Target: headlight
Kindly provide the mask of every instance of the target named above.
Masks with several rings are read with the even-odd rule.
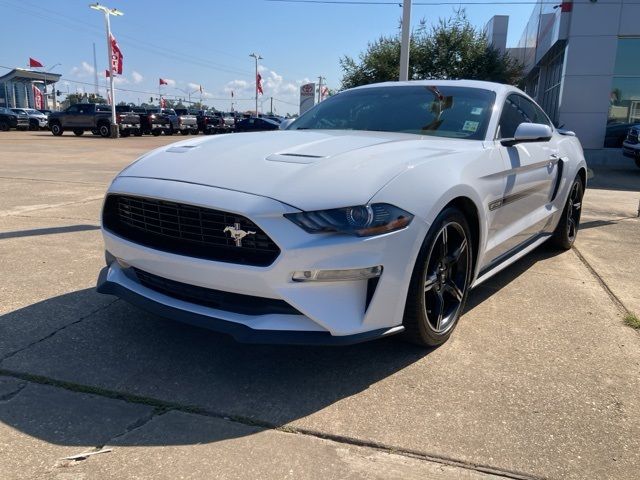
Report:
[[[406,227],[413,220],[413,215],[399,208],[389,204],[380,203],[368,205],[289,214],[285,214],[286,217],[309,233],[323,233],[334,232],[345,233],[360,236],[369,236],[381,234],[397,230]]]

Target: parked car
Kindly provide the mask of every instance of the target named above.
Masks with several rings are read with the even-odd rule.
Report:
[[[142,131],[145,134],[151,134],[155,136],[160,136],[163,132],[168,135],[173,133],[171,123],[169,116],[159,112],[157,108],[148,109],[143,107],[133,107],[133,111],[139,115],[141,123]]]
[[[197,135],[199,131],[198,124],[196,116],[192,114],[185,108],[175,108],[174,110],[178,118],[178,129],[182,135],[186,135],[190,134]]]
[[[48,109],[39,109],[38,111],[48,116],[49,114],[53,112],[52,110]]]
[[[411,342],[430,347],[444,343],[452,333],[465,307],[469,291],[547,241],[562,251],[571,248],[578,233],[587,167],[578,137],[557,130],[540,107],[527,94],[510,85],[464,80],[432,80],[373,84],[344,91],[314,106],[284,131],[228,135],[195,145],[187,141],[156,149],[123,170],[109,186],[101,217],[107,265],[98,278],[98,292],[115,295],[160,315],[230,334],[240,341],[257,343],[348,344],[401,333]]]
[[[103,137],[109,137],[110,135],[112,113],[111,106],[102,104],[79,103],[70,106],[65,110],[61,112],[52,112],[49,116],[49,127],[53,135],[58,136],[63,134],[65,130],[70,130],[77,136],[83,135],[85,131],[90,131]],[[128,136],[131,132],[136,130],[135,123],[135,119],[130,114],[123,117],[119,117],[120,121],[124,119],[124,123],[119,123],[120,133],[124,136]]]
[[[264,118],[251,117],[242,120],[235,124],[235,132],[253,132],[258,131],[279,130],[279,124],[271,120]]]
[[[620,122],[612,121],[607,124],[605,132],[604,148],[618,148],[622,147],[624,141],[630,128],[636,125],[636,123]]]
[[[46,129],[48,124],[47,116],[37,110],[29,108],[14,108],[10,109],[15,113],[22,114],[27,114],[29,121],[29,130],[35,130]]]
[[[29,116],[25,113],[17,113],[8,108],[0,107],[0,131],[7,131],[13,128],[19,130],[25,130],[29,128]]]
[[[265,118],[273,121],[279,124],[281,124],[285,119],[286,118],[275,115],[262,115],[261,118]]]
[[[623,155],[627,157],[635,159],[635,163],[640,169],[640,142],[639,138],[640,132],[640,125],[636,125],[630,128],[622,146]]]

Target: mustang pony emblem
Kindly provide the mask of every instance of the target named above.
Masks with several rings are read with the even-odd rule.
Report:
[[[224,233],[229,232],[231,239],[235,240],[235,244],[238,248],[242,246],[242,239],[248,235],[253,235],[257,232],[251,231],[245,231],[240,229],[240,224],[235,222],[234,226],[226,226],[224,229]]]

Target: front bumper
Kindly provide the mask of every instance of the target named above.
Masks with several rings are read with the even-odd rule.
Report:
[[[622,152],[625,157],[633,158],[636,159],[636,158],[640,158],[640,143],[632,144],[630,144],[626,142],[623,143]]]
[[[101,277],[98,291],[114,294],[159,314],[197,325],[231,334],[240,341],[276,343],[302,343],[335,344],[355,343],[401,331],[406,295],[416,255],[428,226],[417,218],[405,229],[377,237],[359,238],[343,235],[310,235],[284,217],[284,213],[296,212],[294,208],[264,197],[194,184],[145,178],[117,177],[108,193],[121,193],[158,198],[238,213],[251,219],[280,246],[281,253],[270,266],[260,267],[207,260],[155,250],[129,241],[103,229],[106,250],[124,264],[172,281],[215,290],[284,301],[298,311],[300,315],[268,314],[247,315],[217,309],[177,299],[146,287],[125,273],[118,262],[111,262]],[[367,268],[377,265],[383,266],[383,272],[373,289],[367,280],[320,282],[293,282],[292,272],[314,269],[331,270]]]
[[[194,310],[192,304],[176,305],[176,300],[149,290],[140,292],[133,286],[128,287],[116,278],[122,274],[116,273],[118,267],[114,265],[103,268],[100,273],[97,284],[98,293],[114,295],[125,300],[131,304],[157,315],[232,336],[239,343],[335,346],[351,345],[399,333],[405,329],[401,326],[381,329],[343,336],[332,336],[329,332],[317,331],[271,330],[259,330],[253,329],[243,324],[214,317],[210,314]]]

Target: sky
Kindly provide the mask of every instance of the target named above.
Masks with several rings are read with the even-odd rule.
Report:
[[[263,57],[259,64],[265,93],[260,97],[261,111],[269,111],[271,96],[276,113],[298,113],[298,86],[322,75],[330,88],[339,88],[342,75],[338,60],[345,55],[356,56],[381,35],[397,35],[402,12],[399,4],[388,5],[292,3],[264,0],[105,0],[104,5],[123,11],[124,16],[111,18],[112,31],[124,55],[124,72],[117,80],[116,101],[143,102],[158,96],[158,78],[166,79],[170,84],[162,88],[162,95],[187,97],[187,92],[203,88],[203,102],[220,110],[230,110],[233,98],[235,110],[248,110],[254,105],[254,60],[248,55],[254,51]],[[49,67],[61,63],[51,70],[63,76],[57,88],[64,92],[94,92],[93,46],[95,42],[101,92],[104,96],[107,59],[106,37],[103,14],[88,7],[90,0],[0,0],[0,46],[0,67],[25,67],[30,56]],[[481,29],[494,14],[510,15],[508,47],[516,44],[533,9],[532,0],[511,0],[521,4],[495,5],[464,5],[471,22]],[[412,5],[412,28],[423,18],[429,24],[452,14],[457,5]],[[200,93],[195,92],[190,99],[199,101]],[[443,0],[419,0],[419,3],[436,2]],[[7,72],[7,68],[0,68],[0,75]]]

